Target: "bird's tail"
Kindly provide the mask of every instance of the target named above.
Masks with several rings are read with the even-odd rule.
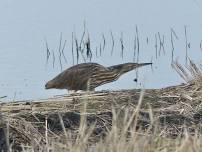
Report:
[[[119,75],[123,74],[137,68],[148,65],[150,65],[153,63],[123,63],[125,64],[121,64],[108,67],[109,70],[111,70],[116,73],[119,73]]]

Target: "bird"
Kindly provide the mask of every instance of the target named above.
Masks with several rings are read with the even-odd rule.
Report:
[[[96,87],[101,86],[101,85],[115,81],[122,75],[132,70],[143,66],[150,65],[153,63],[132,63],[134,62],[129,63],[125,63],[106,67],[97,63],[89,62],[87,63],[83,63],[75,65],[65,70],[59,74],[54,78],[46,83],[45,85],[45,89],[49,89],[53,88],[58,89],[66,89],[70,91],[80,91],[78,90],[85,91],[94,91]]]

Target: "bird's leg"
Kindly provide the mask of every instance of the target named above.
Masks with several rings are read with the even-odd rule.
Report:
[[[66,90],[69,92],[67,93],[71,95],[74,94],[78,93],[82,94],[86,92],[87,91],[81,90]]]
[[[73,90],[67,90],[68,94],[70,94],[70,95],[75,93],[77,91]]]
[[[81,90],[77,90],[77,93],[81,93],[82,94],[86,92],[87,91]]]

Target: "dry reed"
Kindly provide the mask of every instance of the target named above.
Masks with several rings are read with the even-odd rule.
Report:
[[[176,151],[180,152],[201,151],[202,145],[201,131],[202,119],[202,84],[201,67],[196,65],[190,60],[189,65],[186,69],[177,62],[172,65],[186,82],[186,83],[176,86],[169,87],[161,89],[146,89],[143,91],[138,89],[130,90],[108,91],[77,93],[69,95],[57,96],[52,98],[35,101],[22,101],[5,103],[1,102],[0,144],[1,150],[20,151],[63,151],[80,152],[84,151],[103,152],[114,151],[118,152],[143,151],[150,152],[163,151]]]

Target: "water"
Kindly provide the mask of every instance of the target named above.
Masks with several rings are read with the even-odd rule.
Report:
[[[140,51],[139,62],[150,62],[152,57],[154,63],[152,71],[150,67],[144,67],[139,70],[139,74],[138,85],[132,80],[137,77],[135,70],[124,75],[116,82],[101,86],[96,90],[109,89],[122,89],[142,87],[143,85],[147,88],[158,88],[178,84],[184,82],[170,66],[171,60],[171,52],[172,48],[170,40],[171,27],[175,30],[179,38],[174,40],[174,58],[177,58],[183,65],[185,62],[185,43],[184,26],[187,25],[187,38],[191,48],[188,48],[188,56],[198,62],[200,62],[202,55],[200,48],[202,27],[202,23],[199,19],[202,13],[202,3],[196,3],[190,0],[185,1],[183,0],[177,1],[171,0],[166,2],[161,0],[147,1],[136,1],[132,0],[122,1],[113,0],[109,1],[105,0],[91,0],[87,2],[79,0],[73,1],[69,1],[63,0],[59,1],[38,0],[30,2],[23,0],[19,1],[3,0],[0,3],[0,67],[1,71],[0,76],[0,96],[8,96],[3,100],[16,100],[45,98],[54,95],[67,93],[67,90],[44,90],[45,83],[56,75],[61,72],[58,57],[59,38],[62,31],[63,40],[67,40],[67,45],[64,51],[67,60],[67,64],[62,59],[63,69],[72,66],[73,63],[71,53],[71,36],[73,31],[79,40],[82,36],[85,20],[87,32],[90,36],[91,42],[91,48],[93,52],[93,57],[92,61],[108,66],[121,63],[133,61],[133,52],[135,32],[136,25],[138,28],[140,43]],[[155,53],[155,36],[159,31],[161,36],[165,35],[165,55],[161,54],[156,60]],[[46,48],[44,39],[47,39],[50,49],[54,51],[56,59],[54,69],[52,64],[53,60],[51,55],[48,64],[46,64]],[[96,46],[99,51],[100,43],[103,44],[102,34],[105,34],[106,44],[105,48],[102,52],[102,56],[95,57]],[[113,56],[110,55],[112,44],[110,31],[113,32],[115,43]],[[124,56],[122,60],[121,56],[121,43],[120,45],[121,32],[123,34],[124,50]]]

